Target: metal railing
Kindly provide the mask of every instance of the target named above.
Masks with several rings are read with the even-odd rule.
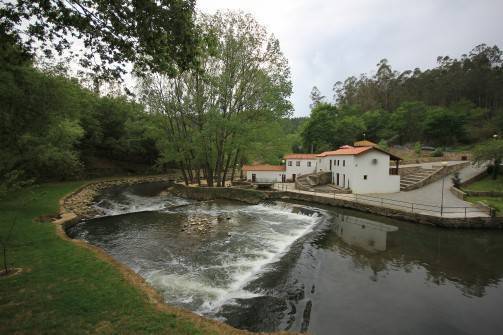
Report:
[[[337,199],[351,201],[363,204],[377,205],[384,208],[397,209],[413,213],[424,213],[432,215],[447,216],[454,214],[459,214],[454,217],[462,217],[466,218],[471,214],[477,213],[491,216],[491,210],[476,207],[462,206],[447,206],[418,203],[368,195],[351,193],[347,194],[334,192],[327,192],[312,190],[313,191],[297,190],[294,184],[289,184],[275,183],[274,188],[280,191],[287,191],[315,195]]]

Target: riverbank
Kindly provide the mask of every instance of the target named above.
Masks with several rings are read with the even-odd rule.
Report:
[[[17,221],[8,251],[10,262],[13,266],[24,269],[19,275],[0,279],[0,334],[21,333],[86,334],[92,333],[110,334],[248,334],[222,323],[206,319],[184,310],[166,305],[158,293],[133,271],[114,260],[100,249],[81,242],[70,241],[63,232],[62,225],[78,216],[67,210],[56,225],[49,222],[48,214],[58,213],[59,205],[89,186],[97,182],[70,182],[35,186],[21,190],[0,201],[0,223],[2,234],[13,220]]]

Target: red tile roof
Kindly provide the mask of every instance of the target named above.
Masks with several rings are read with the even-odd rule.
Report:
[[[354,142],[354,146],[357,147],[365,147],[370,146],[368,147],[373,147],[377,146],[377,144],[373,142],[367,140],[364,140],[360,141]]]
[[[376,150],[386,154],[389,155],[392,160],[401,160],[401,158],[390,153],[378,147],[374,146],[356,147],[352,147],[348,145],[345,145],[334,151],[330,151],[324,152],[316,156],[321,157],[323,157],[341,155],[358,155],[371,150]]]
[[[275,165],[263,164],[260,164],[256,165],[243,165],[242,171],[285,171],[286,167],[282,165]]]
[[[318,155],[318,157],[322,157],[340,155],[357,155],[369,150],[373,149],[373,147],[358,147],[344,146],[339,149],[334,151],[327,151],[322,153]]]
[[[291,159],[308,160],[314,160],[317,158],[317,154],[288,154],[284,156],[284,159]]]

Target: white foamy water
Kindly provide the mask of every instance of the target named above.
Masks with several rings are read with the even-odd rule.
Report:
[[[177,197],[169,196],[146,197],[134,194],[126,191],[127,192],[121,193],[121,198],[112,200],[107,198],[102,199],[95,203],[94,206],[103,216],[109,216],[146,211],[155,211],[168,210],[173,207],[189,204],[189,200]]]
[[[162,293],[168,303],[180,306],[208,316],[217,317],[222,306],[235,303],[236,299],[245,299],[260,296],[262,292],[250,288],[249,284],[268,271],[288,252],[294,242],[311,231],[326,216],[317,209],[285,203],[250,205],[235,202],[196,202],[168,195],[144,196],[141,190],[129,188],[104,194],[95,206],[104,216],[77,226],[74,235],[104,248],[112,255],[132,268]],[[204,233],[199,232],[197,228],[202,221],[206,226]]]
[[[191,253],[190,259],[181,256],[176,265],[171,264],[167,269],[151,271],[144,276],[155,287],[163,291],[168,302],[178,304],[196,311],[198,313],[208,315],[214,314],[225,304],[232,304],[234,299],[255,297],[261,294],[257,292],[251,292],[246,289],[247,284],[259,277],[261,273],[267,270],[268,266],[279,260],[296,240],[312,230],[322,217],[317,213],[303,214],[299,207],[287,204],[269,205],[260,204],[253,206],[242,206],[218,207],[190,206],[184,209],[188,214],[193,213],[200,215],[230,215],[234,222],[229,229],[230,235],[210,241],[201,252],[209,253],[201,261]]]

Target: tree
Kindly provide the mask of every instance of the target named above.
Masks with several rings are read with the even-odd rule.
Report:
[[[493,166],[492,171],[492,178],[497,179],[499,173],[499,169],[501,164],[503,160],[503,140],[495,138],[484,143],[477,145],[473,151],[473,158],[475,163],[481,164],[487,162],[492,162]]]
[[[49,56],[56,52],[61,55],[80,45],[85,46],[77,55],[81,65],[102,76],[118,78],[125,73],[127,64],[132,62],[140,71],[149,70],[173,75],[179,69],[187,69],[194,64],[197,52],[197,35],[193,20],[195,0],[147,0],[143,1],[71,0],[62,1],[56,0],[41,1],[18,0],[11,3],[4,3],[0,9],[1,25],[5,31],[20,36],[27,36],[23,41],[24,47],[32,51],[39,49]]]
[[[310,98],[312,102],[310,106],[311,109],[315,107],[319,104],[323,102],[325,98],[325,96],[323,96],[317,86],[313,86],[312,90],[310,94]]]
[[[17,222],[15,218],[11,223],[10,227],[9,227],[7,232],[4,234],[0,236],[0,244],[2,248],[3,264],[3,275],[7,275],[9,274],[11,270],[10,270],[8,262],[7,253],[9,246],[10,240],[12,236],[12,233]]]
[[[301,133],[301,137],[303,138],[304,147],[308,149],[311,152],[316,152],[324,150],[330,150],[336,133],[335,121],[338,115],[338,111],[335,106],[327,103],[320,103],[311,110],[310,118],[308,120],[303,126]]]
[[[160,75],[149,74],[143,78],[141,86],[142,100],[158,118],[154,133],[161,156],[161,161],[176,161],[181,169],[186,183],[193,182],[201,173],[207,180],[209,186],[224,186],[227,177],[236,164],[252,154],[248,152],[257,141],[261,141],[271,125],[288,115],[291,109],[291,104],[288,100],[291,90],[290,74],[288,64],[281,51],[277,40],[273,37],[249,15],[232,12],[219,12],[214,15],[203,15],[198,23],[205,43],[198,48],[204,51],[199,60],[200,66],[196,69],[179,74],[172,78]]]

